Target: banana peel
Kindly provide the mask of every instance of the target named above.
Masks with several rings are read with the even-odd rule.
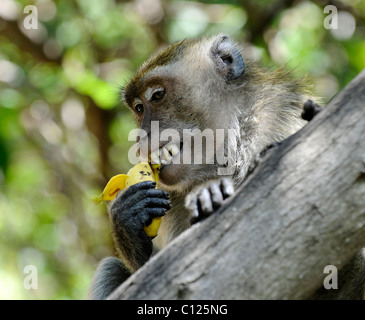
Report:
[[[141,182],[148,181],[156,181],[156,188],[158,188],[159,174],[160,164],[151,164],[151,165],[147,162],[140,162],[129,170],[127,174],[120,174],[115,176],[111,178],[100,195],[93,198],[94,203],[98,204],[103,201],[109,201],[114,199],[117,195],[119,191],[124,190],[131,186]],[[160,226],[162,217],[155,217],[152,221],[148,226],[144,226],[144,230],[148,237],[153,238],[157,236],[158,230]]]

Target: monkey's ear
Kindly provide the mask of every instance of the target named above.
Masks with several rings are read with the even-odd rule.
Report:
[[[218,73],[222,75],[227,83],[232,82],[237,79],[244,74],[245,70],[245,65],[242,57],[239,51],[233,42],[226,36],[221,36],[215,40],[211,48],[211,57],[216,66]]]

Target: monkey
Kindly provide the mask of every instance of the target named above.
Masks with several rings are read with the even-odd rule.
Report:
[[[146,263],[152,255],[163,248],[192,224],[206,218],[224,204],[225,200],[234,195],[234,191],[244,180],[257,155],[269,145],[282,141],[302,128],[306,123],[301,116],[305,101],[312,97],[308,83],[304,77],[298,78],[284,67],[273,70],[244,57],[243,50],[229,36],[221,34],[215,36],[196,39],[186,39],[174,43],[152,56],[144,62],[122,91],[122,99],[135,116],[137,125],[146,134],[139,137],[140,157],[149,161],[158,158],[161,164],[159,188],[155,189],[157,183],[149,181],[139,183],[118,194],[116,198],[107,205],[117,256],[104,258],[98,266],[89,289],[89,299],[104,299],[133,273]],[[215,133],[224,132],[223,142],[212,147],[208,143],[208,139],[202,139],[202,150],[212,150],[213,154],[203,153],[201,162],[186,163],[175,159],[184,159],[198,144],[195,140],[194,131],[203,132],[207,129]],[[173,128],[178,135],[170,136],[168,141],[160,139],[157,146],[152,147],[153,123],[157,123],[160,130]],[[150,239],[142,229],[156,217],[163,217],[157,237]],[[191,143],[180,137],[186,132],[190,133]],[[217,161],[218,153],[224,154],[223,161]]]

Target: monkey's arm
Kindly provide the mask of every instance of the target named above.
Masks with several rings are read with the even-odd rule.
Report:
[[[153,248],[152,239],[147,236],[144,230],[144,226],[150,224],[153,218],[157,217],[164,216],[167,210],[171,209],[171,203],[169,199],[169,194],[165,191],[159,189],[155,189],[156,183],[151,181],[139,183],[130,187],[115,200],[112,204],[109,211],[115,243],[118,254],[125,265],[132,273],[138,269],[150,258]]]
[[[190,192],[186,198],[185,205],[189,210],[191,214],[191,224],[195,223],[207,217],[222,205],[224,200],[229,197],[233,195],[234,191],[234,187],[233,182],[227,178],[223,178],[219,180],[213,180],[206,183],[194,189]]]
[[[153,250],[152,239],[147,236],[144,230],[144,226],[150,224],[153,218],[163,216],[171,207],[171,203],[169,199],[169,193],[163,190],[155,189],[156,183],[152,181],[148,181],[139,183],[128,188],[124,193],[120,194],[110,206],[109,213],[112,226],[116,249],[121,259],[110,257],[102,260],[98,267],[91,284],[89,294],[89,299],[104,299],[118,286],[149,259]]]

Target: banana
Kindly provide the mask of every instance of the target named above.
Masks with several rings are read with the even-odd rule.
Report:
[[[126,189],[131,186],[140,182],[147,181],[156,181],[156,188],[158,187],[159,173],[160,165],[156,164],[151,165],[147,162],[141,162],[130,169],[127,174],[120,174],[113,177],[109,180],[102,193],[98,196],[93,198],[94,203],[98,204],[103,201],[107,201],[112,200],[115,198],[119,191]],[[155,217],[152,221],[148,226],[144,226],[144,231],[150,238],[154,238],[157,234],[160,226],[162,217]]]

